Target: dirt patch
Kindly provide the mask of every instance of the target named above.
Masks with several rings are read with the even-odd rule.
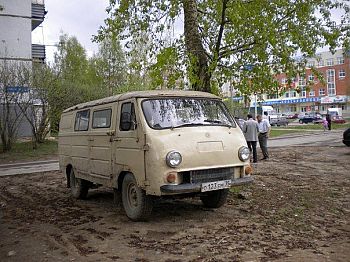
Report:
[[[350,256],[350,227],[349,223],[350,211],[350,173],[349,148],[341,146],[335,147],[324,146],[320,147],[293,147],[286,149],[280,148],[271,150],[271,161],[258,163],[256,168],[255,183],[249,187],[233,189],[227,204],[222,208],[215,210],[204,208],[198,199],[176,200],[163,200],[158,202],[154,209],[152,221],[135,223],[128,220],[120,207],[114,206],[112,190],[104,188],[91,190],[87,200],[73,200],[70,196],[63,176],[56,172],[0,178],[0,261],[179,261],[301,261],[347,261]]]

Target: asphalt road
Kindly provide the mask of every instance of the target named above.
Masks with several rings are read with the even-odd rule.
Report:
[[[296,134],[283,136],[269,139],[268,143],[268,147],[278,147],[299,146],[303,146],[314,145],[321,146],[319,145],[334,143],[334,145],[343,145],[342,141],[343,135],[344,130],[340,129],[335,130],[327,131],[326,132],[322,131],[318,131],[307,133]]]
[[[268,143],[268,147],[280,147],[299,146],[318,145],[334,143],[334,145],[342,145],[342,135],[345,130],[334,130],[325,132],[321,131],[317,131],[310,133],[295,134],[279,137],[269,139]],[[59,166],[58,161],[54,160],[48,161],[41,161],[21,163],[10,164],[0,165],[0,176],[8,176],[22,174],[35,173],[42,172],[55,171],[59,170]]]

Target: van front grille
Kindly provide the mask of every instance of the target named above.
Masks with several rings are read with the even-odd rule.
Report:
[[[190,177],[190,183],[202,183],[213,182],[223,180],[228,180],[233,178],[234,172],[234,168],[217,168],[215,169],[197,170],[193,171],[189,171]]]

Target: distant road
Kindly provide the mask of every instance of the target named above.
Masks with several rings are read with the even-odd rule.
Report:
[[[324,132],[322,131],[317,131],[308,133],[304,133],[283,136],[269,139],[268,144],[269,147],[281,147],[309,145],[321,146],[322,145],[343,145],[342,141],[343,137],[343,133],[345,129],[338,129]]]

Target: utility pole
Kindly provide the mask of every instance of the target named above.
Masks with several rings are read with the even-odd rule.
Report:
[[[255,110],[255,120],[257,116],[257,94],[258,93],[254,92],[255,104],[254,102]]]

